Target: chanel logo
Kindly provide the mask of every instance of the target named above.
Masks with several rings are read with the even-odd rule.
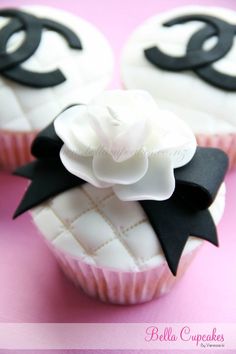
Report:
[[[156,46],[144,50],[144,54],[148,61],[154,65],[162,69],[176,72],[186,70],[192,70],[201,78],[210,84],[222,89],[230,91],[236,91],[236,76],[231,76],[217,71],[211,64],[224,57],[232,47],[236,30],[236,25],[232,25],[215,17],[195,14],[197,15],[187,15],[178,17],[165,23],[164,26],[169,27],[179,24],[183,24],[190,21],[201,21],[205,23],[205,26],[191,36],[186,48],[186,54],[181,57],[170,56],[164,53]],[[204,50],[203,47],[204,42],[213,36],[217,36],[217,42],[215,46],[209,50]]]
[[[47,72],[40,73],[38,72],[30,71],[20,66],[20,65],[34,54],[38,47],[42,38],[43,28],[57,32],[64,37],[71,48],[81,50],[82,46],[80,40],[74,32],[65,26],[52,20],[42,18],[38,18],[25,12],[13,9],[7,9],[3,10],[0,10],[0,16],[12,18],[0,31],[0,73],[5,77],[21,84],[37,88],[43,88],[57,85],[65,81],[66,79],[61,70],[57,69]],[[7,52],[6,48],[8,41],[13,34],[23,30],[25,33],[25,38],[20,46],[13,52]],[[49,50],[53,50],[53,48],[49,48]]]

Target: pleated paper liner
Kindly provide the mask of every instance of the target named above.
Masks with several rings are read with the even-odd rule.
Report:
[[[33,156],[31,154],[31,144],[38,132],[37,131],[31,132],[12,132],[8,131],[0,130],[0,168],[8,171],[12,171],[18,167],[23,165],[33,160]]]
[[[201,246],[203,242],[191,251],[182,255],[178,269],[177,276],[173,276],[169,269],[167,262],[165,261],[160,265],[147,270],[134,272],[128,271],[121,271],[98,266],[89,264],[80,259],[60,250],[48,241],[46,242],[56,258],[61,268],[67,277],[77,286],[81,288],[87,294],[104,302],[108,303],[124,305],[137,304],[147,302],[156,299],[170,291],[176,282],[178,282],[188,268]]]

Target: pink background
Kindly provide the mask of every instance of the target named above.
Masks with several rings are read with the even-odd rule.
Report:
[[[209,244],[205,244],[182,281],[176,286],[170,294],[156,301],[141,305],[126,307],[107,305],[89,298],[76,288],[64,277],[46,246],[38,236],[27,214],[12,222],[11,216],[26,186],[26,181],[2,172],[0,178],[0,322],[171,322],[236,322],[236,239],[235,235],[236,185],[236,172],[229,174],[226,181],[228,189],[227,205],[224,217],[219,227],[220,248],[216,248]],[[201,3],[236,8],[236,0],[191,0],[171,0],[167,1],[155,0],[121,0],[117,1],[105,0],[51,0],[23,1],[0,0],[0,6],[15,6],[23,4],[37,3],[57,6],[71,11],[92,22],[104,33],[110,42],[116,56],[115,71],[111,87],[120,87],[119,70],[119,58],[122,46],[133,29],[146,18],[162,10],[185,4]],[[69,353],[73,351],[57,351],[57,353]],[[1,354],[7,351],[0,350]]]

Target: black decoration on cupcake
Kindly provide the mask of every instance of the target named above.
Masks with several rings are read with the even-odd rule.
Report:
[[[81,42],[77,35],[70,29],[64,25],[50,19],[38,18],[35,16],[16,9],[5,9],[0,11],[0,16],[13,18],[0,31],[0,73],[5,77],[23,85],[38,88],[44,88],[59,85],[67,79],[59,68],[48,72],[41,73],[27,70],[19,65],[30,58],[36,51],[41,41],[43,28],[46,28],[56,32],[63,36],[71,48],[81,50],[82,48]],[[8,41],[12,35],[22,30],[25,32],[25,38],[22,44],[13,53],[8,53],[6,49]]]
[[[192,70],[202,79],[212,85],[221,89],[229,91],[236,91],[236,77],[221,73],[212,67],[212,64],[225,56],[230,50],[234,44],[234,37],[236,33],[236,26],[231,24],[216,17],[199,14],[193,15],[183,15],[164,23],[164,26],[169,27],[191,21],[201,21],[205,23],[205,26],[193,34],[188,43],[186,49],[186,55],[179,57],[171,56],[164,53],[156,46],[144,50],[144,54],[147,60],[154,65],[164,70],[179,72],[185,70]],[[217,43],[211,50],[203,50],[203,45],[205,41],[213,36],[217,36]]]
[[[217,246],[218,242],[215,224],[209,211],[208,208],[213,202],[220,186],[224,178],[228,165],[228,161],[224,152],[218,149],[210,148],[202,148],[198,147],[193,159],[186,165],[175,170],[176,187],[172,197],[165,201],[158,202],[144,200],[140,202],[149,219],[150,223],[157,234],[167,261],[172,273],[176,274],[179,261],[183,250],[189,236],[194,236],[208,241]]]
[[[195,236],[208,241],[217,246],[218,244],[216,228],[208,208],[213,202],[220,186],[223,180],[228,167],[228,159],[225,153],[219,149],[198,147],[194,156],[188,164],[175,170],[175,175],[176,187],[172,197],[165,201],[142,200],[140,203],[157,235],[161,245],[171,272],[175,275],[182,252],[189,236]],[[67,171],[61,161],[59,155],[63,142],[56,134],[53,123],[52,123],[37,136],[32,145],[32,154],[36,157],[35,161],[17,169],[14,174],[30,179],[31,183],[24,196],[14,215],[15,218],[30,209],[42,203],[48,199],[74,187],[79,186],[86,182]]]

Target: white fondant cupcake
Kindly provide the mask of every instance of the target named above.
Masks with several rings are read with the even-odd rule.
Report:
[[[59,264],[72,281],[90,295],[107,302],[123,304],[133,304],[148,301],[168,292],[186,270],[205,239],[217,245],[217,238],[215,226],[221,218],[224,210],[225,192],[223,181],[227,166],[227,158],[222,151],[215,149],[196,149],[196,142],[193,134],[186,124],[170,112],[159,109],[150,95],[144,91],[107,91],[87,105],[76,105],[66,110],[57,117],[53,124],[37,137],[33,144],[32,150],[38,160],[17,170],[17,174],[29,178],[32,182],[15,214],[17,216],[29,209],[34,223],[58,260]]]
[[[110,46],[102,34],[92,25],[83,19],[59,9],[50,7],[33,5],[23,7],[17,10],[9,9],[0,9],[0,156],[0,167],[11,169],[29,161],[33,157],[30,153],[30,145],[37,132],[46,127],[59,112],[66,107],[78,101],[83,103],[87,102],[105,89],[111,79],[113,66],[113,58]]]
[[[121,69],[123,84],[127,89],[144,89],[149,91],[157,101],[160,106],[173,111],[186,121],[193,130],[200,146],[211,146],[221,148],[229,155],[231,165],[236,167],[236,117],[235,113],[236,105],[236,51],[235,40],[236,12],[229,9],[215,7],[187,6],[174,9],[157,15],[149,19],[136,29],[128,41],[123,51]]]

